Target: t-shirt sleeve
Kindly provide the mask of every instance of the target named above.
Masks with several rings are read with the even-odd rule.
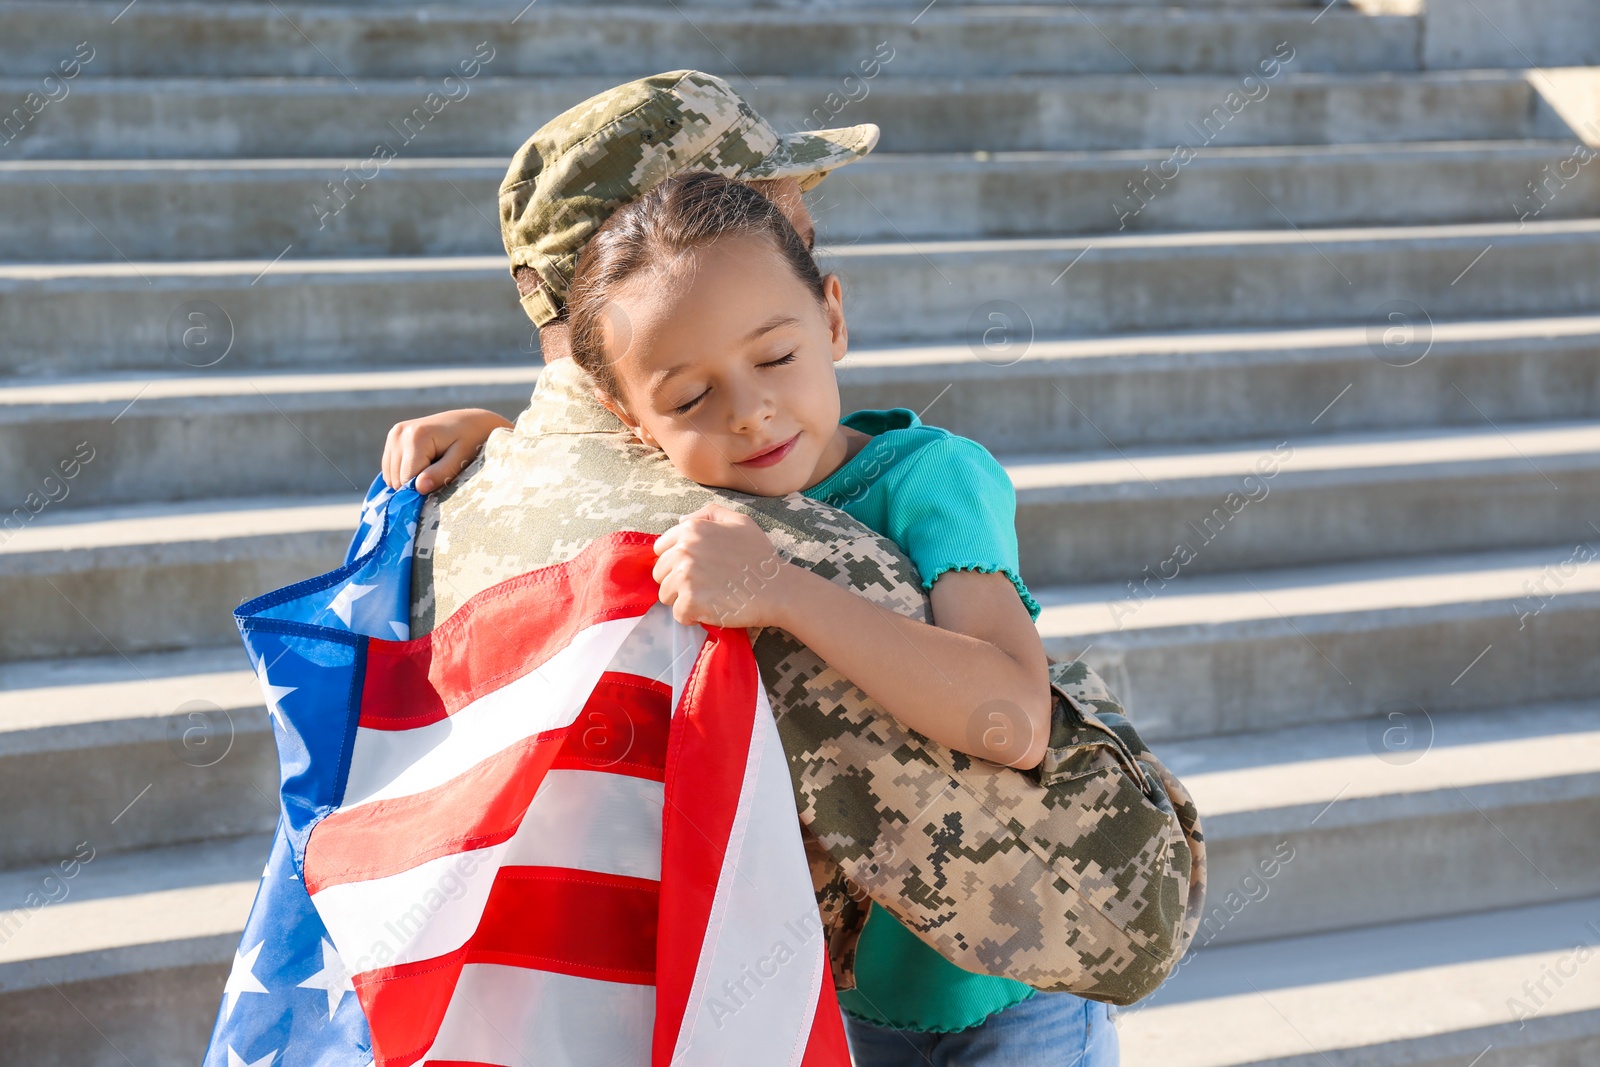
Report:
[[[955,569],[1005,574],[1013,583],[1032,618],[1037,619],[1041,609],[1020,578],[1015,520],[1016,504],[1014,488],[1003,467],[980,444],[952,434],[927,443],[890,473],[887,535],[899,544],[916,565],[926,590],[944,573]]]

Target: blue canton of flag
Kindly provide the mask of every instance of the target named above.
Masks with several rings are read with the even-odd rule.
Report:
[[[341,767],[319,754],[343,750],[338,738],[353,735],[360,637],[408,640],[411,555],[422,499],[410,486],[390,491],[379,477],[369,491],[343,567],[243,604],[234,614],[267,704],[280,756],[282,808],[272,851],[227,980],[204,1067],[363,1067],[372,1063],[370,1032],[347,973],[300,877],[305,843],[312,824],[335,805]]]

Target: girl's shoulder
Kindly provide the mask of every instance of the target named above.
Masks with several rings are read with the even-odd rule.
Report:
[[[1008,472],[980,443],[938,427],[925,426],[909,408],[855,413],[849,417],[862,432],[880,431],[856,457],[857,467],[838,487],[856,489],[859,495],[845,502],[858,509],[866,522],[896,542],[912,558],[927,589],[947,570],[1002,571],[1015,586],[1031,616],[1037,619],[1040,609],[1020,578],[1015,520],[1016,495]]]
[[[869,435],[872,439],[851,459],[882,474],[903,466],[946,466],[956,469],[966,468],[1003,473],[1003,469],[986,448],[977,442],[940,427],[924,424],[917,413],[905,408],[867,409],[851,413],[841,420],[842,425]]]
[[[1012,501],[1010,480],[1001,466],[980,444],[941,428],[925,425],[910,408],[857,411],[840,421],[847,427],[871,436],[865,445],[829,476],[805,491],[816,500],[846,509],[876,529],[891,521],[894,513],[915,506],[932,496],[942,496],[951,506],[971,496],[1008,505]]]

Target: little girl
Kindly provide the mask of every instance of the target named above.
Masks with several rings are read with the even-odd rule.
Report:
[[[735,627],[778,627],[790,632],[907,726],[951,748],[1024,769],[1041,762],[1050,722],[1049,666],[1033,621],[1040,610],[1018,575],[1014,491],[1003,468],[976,442],[925,425],[908,409],[858,411],[842,419],[834,366],[848,350],[840,280],[820,273],[813,257],[778,207],[751,188],[707,172],[671,178],[610,217],[579,256],[568,304],[572,356],[596,380],[599,398],[643,443],[662,449],[680,474],[703,485],[774,498],[796,491],[839,508],[902,547],[923,578],[937,626],[885,610],[801,567],[780,562],[766,534],[747,516],[714,506],[686,517],[655,543],[660,596],[680,622]],[[1116,1038],[1103,1005],[1064,993],[1039,993],[1016,981],[966,972],[945,960],[881,908],[873,908],[859,941],[856,988],[839,994],[857,1067],[921,1064],[1106,1067],[1117,1062]],[[392,432],[383,467],[390,485],[402,484],[442,453],[472,454],[504,420],[489,412],[464,410],[410,424],[431,455],[407,451]]]

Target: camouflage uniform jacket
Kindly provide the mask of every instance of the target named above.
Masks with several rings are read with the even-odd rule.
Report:
[[[1182,789],[1143,747],[1102,682],[1081,663],[1058,664],[1052,670],[1058,693],[1049,753],[1038,771],[1018,772],[953,752],[909,730],[782,629],[754,631],[754,649],[788,759],[836,984],[851,988],[855,945],[871,899],[884,906],[944,956],[965,969],[1126,1004],[1154,989],[1183,954],[1199,921],[1203,862],[1198,823]],[[478,460],[454,484],[429,498],[419,522],[413,576],[412,633],[424,634],[473,595],[515,575],[570,559],[596,538],[623,529],[660,533],[713,499],[753,516],[782,555],[891,609],[928,621],[928,604],[913,567],[897,547],[841,512],[796,494],[770,499],[704,488],[679,476],[662,453],[641,444],[593,398],[591,381],[571,360],[548,365],[515,428],[494,433]]]

